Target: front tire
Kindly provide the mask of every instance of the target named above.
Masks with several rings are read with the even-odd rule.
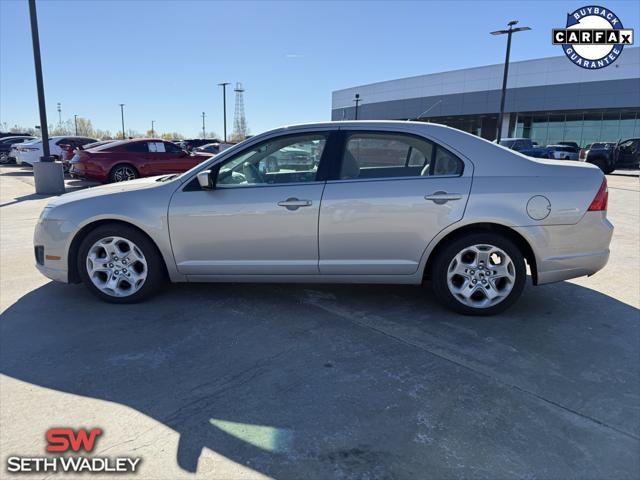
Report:
[[[152,241],[144,234],[130,226],[115,224],[108,224],[96,228],[87,235],[80,245],[77,261],[77,270],[82,281],[93,294],[110,303],[134,303],[147,298],[159,290],[165,279],[164,266],[160,255]]]
[[[459,238],[446,245],[436,256],[431,271],[431,284],[434,295],[443,305],[462,314],[484,316],[500,313],[512,305],[518,298],[524,289],[526,278],[526,268],[524,258],[518,247],[507,238],[501,235],[489,232],[471,234]]]

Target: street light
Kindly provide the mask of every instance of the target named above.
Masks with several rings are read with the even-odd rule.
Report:
[[[74,114],[74,118],[75,132],[76,137],[78,134],[77,117],[79,116],[76,114]]]
[[[125,105],[126,104],[121,103],[119,105],[121,109],[121,114],[122,130],[123,140],[127,139],[126,138],[125,131],[124,116],[123,109]]]
[[[227,126],[226,105],[226,86],[230,84],[229,82],[222,82],[217,85],[222,86],[223,92],[223,108],[224,130],[224,141],[226,144],[227,140]]]
[[[505,61],[501,96],[500,111],[498,121],[496,139],[496,143],[500,143],[502,129],[504,110],[509,64],[510,53],[512,34],[516,32],[531,30],[531,27],[523,27],[513,28],[518,22],[516,19],[508,23],[508,29],[491,32],[492,35],[500,35],[507,34],[507,45]]]
[[[205,112],[202,112],[202,131],[203,135],[202,138],[204,139],[206,138],[205,127],[205,116],[206,116]]]
[[[358,108],[360,100],[360,96],[357,92],[355,95],[354,103],[355,101],[355,120],[359,119],[358,118]]]

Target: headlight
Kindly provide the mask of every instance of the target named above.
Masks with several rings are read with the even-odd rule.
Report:
[[[41,213],[39,218],[39,222],[41,222],[47,219],[50,215],[54,208],[53,206],[45,206]]]

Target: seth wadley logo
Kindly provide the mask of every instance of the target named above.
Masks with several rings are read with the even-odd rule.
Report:
[[[55,473],[59,472],[70,473],[135,473],[142,458],[121,457],[117,458],[99,457],[90,457],[79,455],[78,456],[28,457],[10,456],[7,460],[7,471],[11,473]],[[70,428],[51,428],[46,432],[47,452],[63,454],[71,452],[77,453],[83,450],[90,453],[94,450],[98,437],[103,434],[103,430],[99,428],[74,430]]]
[[[552,29],[552,41],[554,45],[562,45],[565,54],[575,65],[586,69],[599,69],[611,65],[620,55],[624,46],[633,44],[633,29],[625,29],[620,19],[609,9],[599,6],[586,6],[567,14],[566,28],[562,29]]]

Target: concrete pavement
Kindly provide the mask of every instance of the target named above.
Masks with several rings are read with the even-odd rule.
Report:
[[[539,287],[528,287],[519,302],[504,315],[479,319],[459,316],[443,309],[422,288],[401,286],[217,285],[175,285],[150,302],[126,307],[100,303],[84,287],[50,283],[33,268],[32,229],[47,199],[33,195],[33,180],[26,168],[0,167],[0,308],[0,458],[4,467],[7,455],[42,456],[45,447],[44,432],[52,426],[100,427],[105,431],[94,454],[100,456],[139,456],[144,458],[138,478],[292,478],[637,478],[640,474],[640,348],[639,187],[637,174],[610,174],[610,218],[616,227],[609,265],[593,277]],[[69,187],[80,188],[85,185],[71,180]]]

